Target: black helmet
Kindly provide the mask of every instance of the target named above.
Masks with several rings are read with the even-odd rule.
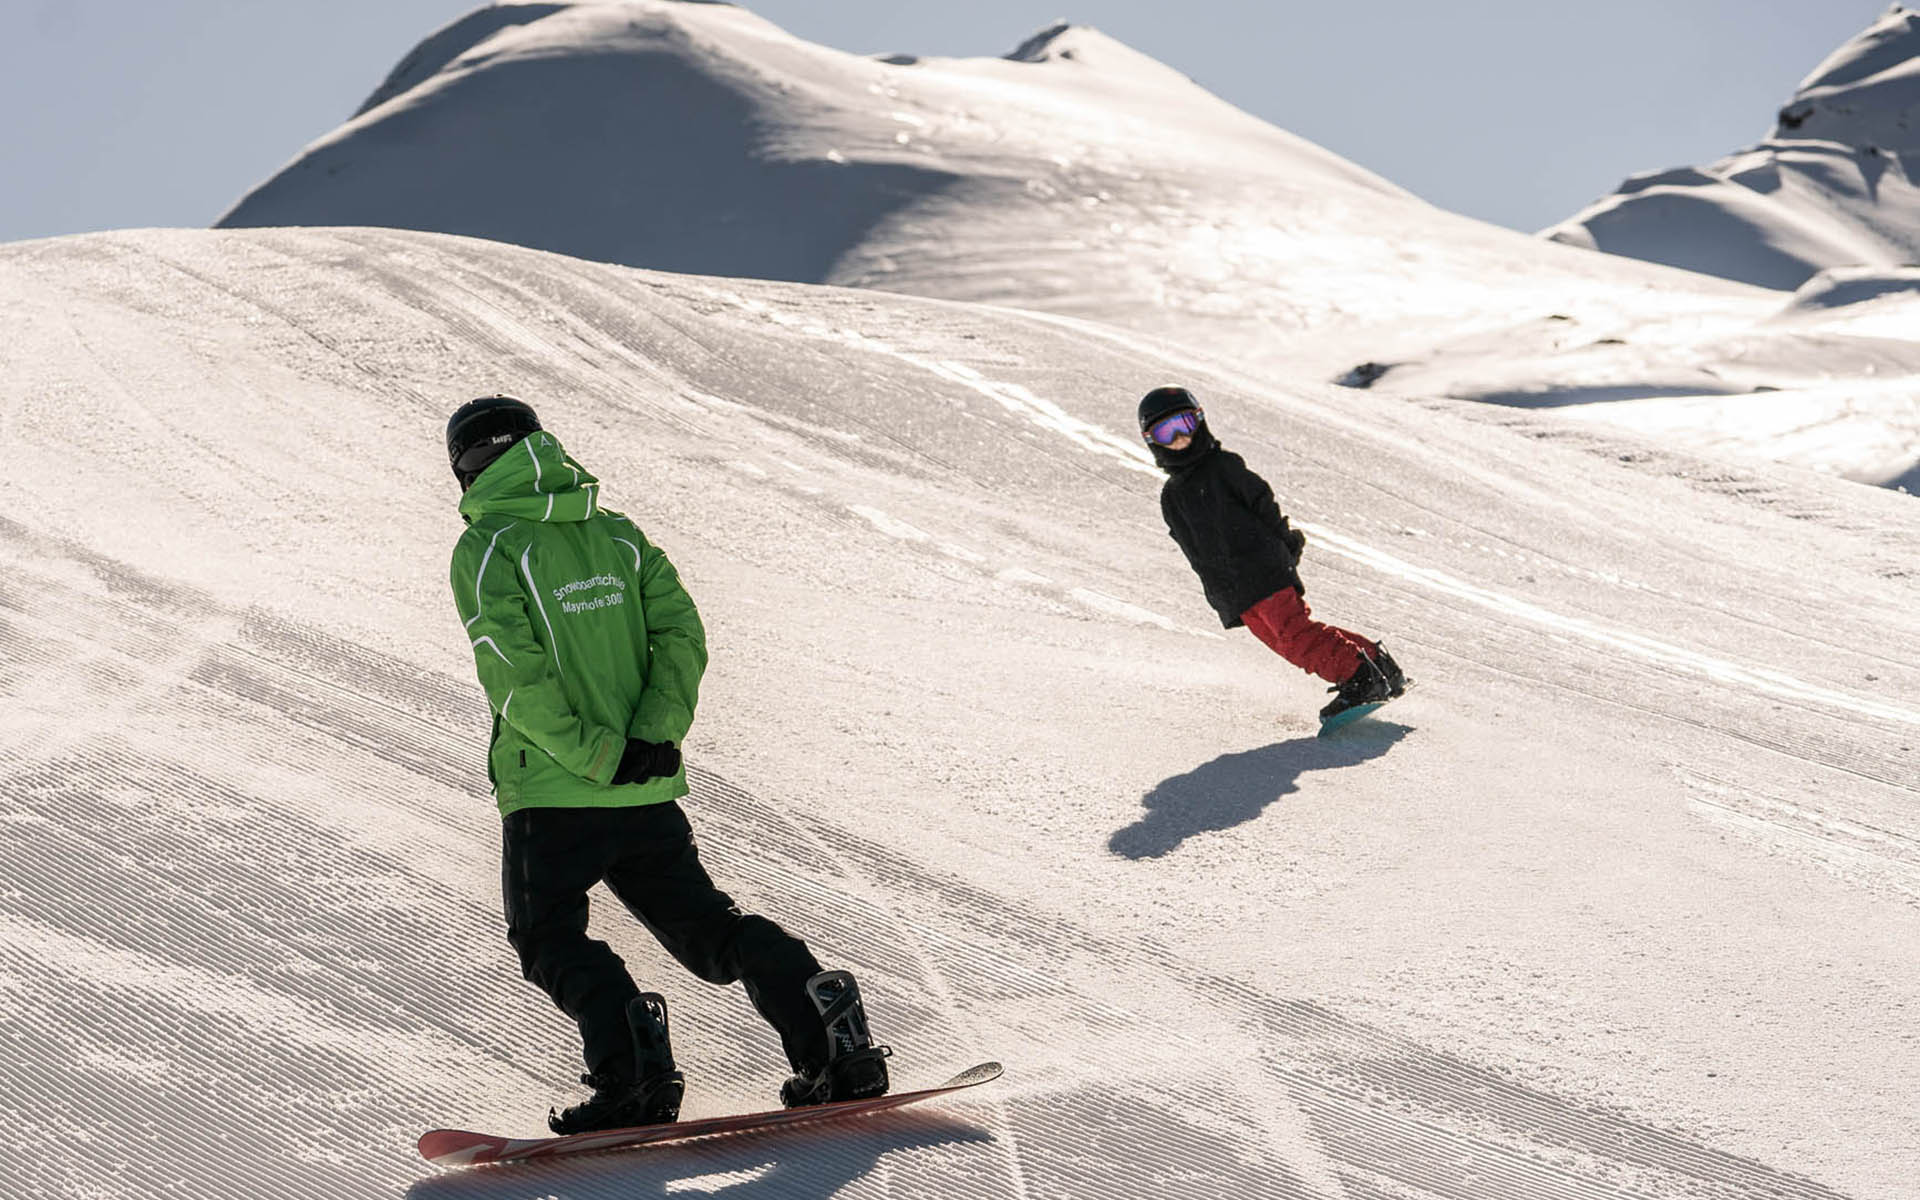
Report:
[[[1168,471],[1178,470],[1201,459],[1218,446],[1206,424],[1200,404],[1186,388],[1177,386],[1161,386],[1150,391],[1140,400],[1137,414],[1140,431],[1147,441],[1147,447],[1157,465]],[[1168,417],[1181,412],[1192,412],[1197,415],[1191,442],[1183,449],[1177,451],[1168,446],[1155,443],[1147,433],[1154,425]]]
[[[518,399],[497,394],[467,402],[452,415],[447,425],[446,440],[450,464],[464,491],[489,465],[524,437],[542,428],[532,408]]]
[[[1200,409],[1200,404],[1186,388],[1177,386],[1161,386],[1150,391],[1139,401],[1138,414],[1139,429],[1144,433],[1151,425],[1165,417],[1181,411]]]

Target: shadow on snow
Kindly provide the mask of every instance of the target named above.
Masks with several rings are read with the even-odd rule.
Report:
[[[1109,850],[1133,860],[1165,856],[1194,835],[1232,828],[1257,818],[1266,807],[1299,788],[1299,776],[1309,771],[1352,767],[1381,755],[1412,730],[1407,725],[1367,720],[1328,738],[1309,736],[1218,757],[1190,771],[1164,780],[1143,797],[1145,816],[1110,836]]]

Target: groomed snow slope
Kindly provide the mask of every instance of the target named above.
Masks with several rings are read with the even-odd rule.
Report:
[[[1705,167],[1655,171],[1629,178],[1618,190],[1542,234],[1553,240],[1778,289],[1794,289],[1823,269],[1837,267],[1898,267],[1920,261],[1920,13],[1896,3],[1874,24],[1829,55],[1796,89],[1766,140]]]
[[[1920,1174],[1910,1100],[1920,1069],[1920,817],[1916,817],[1920,512],[1908,499],[1790,470],[1734,471],[1509,410],[1407,403],[1301,382],[1276,387],[1094,325],[879,294],[646,273],[480,241],[380,230],[115,233],[0,246],[7,473],[0,477],[1,1011],[6,1012],[0,1191],[10,1196],[770,1197],[1638,1197],[1898,1200]],[[453,404],[499,388],[525,396],[678,565],[709,622],[713,660],[693,736],[691,811],[715,874],[861,977],[902,1085],[994,1056],[1009,1076],[966,1102],[851,1126],[526,1169],[435,1176],[412,1155],[412,1136],[440,1124],[531,1134],[578,1069],[566,1024],[515,973],[497,915],[497,821],[483,792],[484,710],[445,587],[458,521],[439,434]],[[1164,530],[1128,423],[1138,390],[1174,378],[1200,389],[1224,439],[1270,477],[1311,536],[1304,571],[1320,615],[1384,636],[1418,683],[1405,700],[1335,741],[1311,737],[1319,687],[1212,619]],[[739,995],[688,980],[606,905],[598,927],[673,1007],[692,1116],[763,1105],[778,1081],[777,1050]]]

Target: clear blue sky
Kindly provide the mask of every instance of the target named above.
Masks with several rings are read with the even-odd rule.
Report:
[[[1887,9],[1885,0],[1367,0],[1183,0],[974,0],[964,5],[875,0],[761,0],[746,6],[807,40],[858,53],[999,55],[1057,17],[1092,26],[1176,68],[1233,104],[1329,148],[1443,207],[1529,232],[1569,215],[1634,171],[1708,161],[1765,136],[1774,111],[1820,59]],[[344,121],[404,54],[427,33],[478,5],[460,0],[16,0],[0,42],[0,101],[14,117],[0,124],[0,241],[110,228],[206,225],[310,141]]]

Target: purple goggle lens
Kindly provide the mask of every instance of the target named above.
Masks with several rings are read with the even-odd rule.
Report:
[[[1197,432],[1203,422],[1202,414],[1197,410],[1187,410],[1167,417],[1151,425],[1146,432],[1147,439],[1157,445],[1166,446],[1182,434],[1191,436]]]

